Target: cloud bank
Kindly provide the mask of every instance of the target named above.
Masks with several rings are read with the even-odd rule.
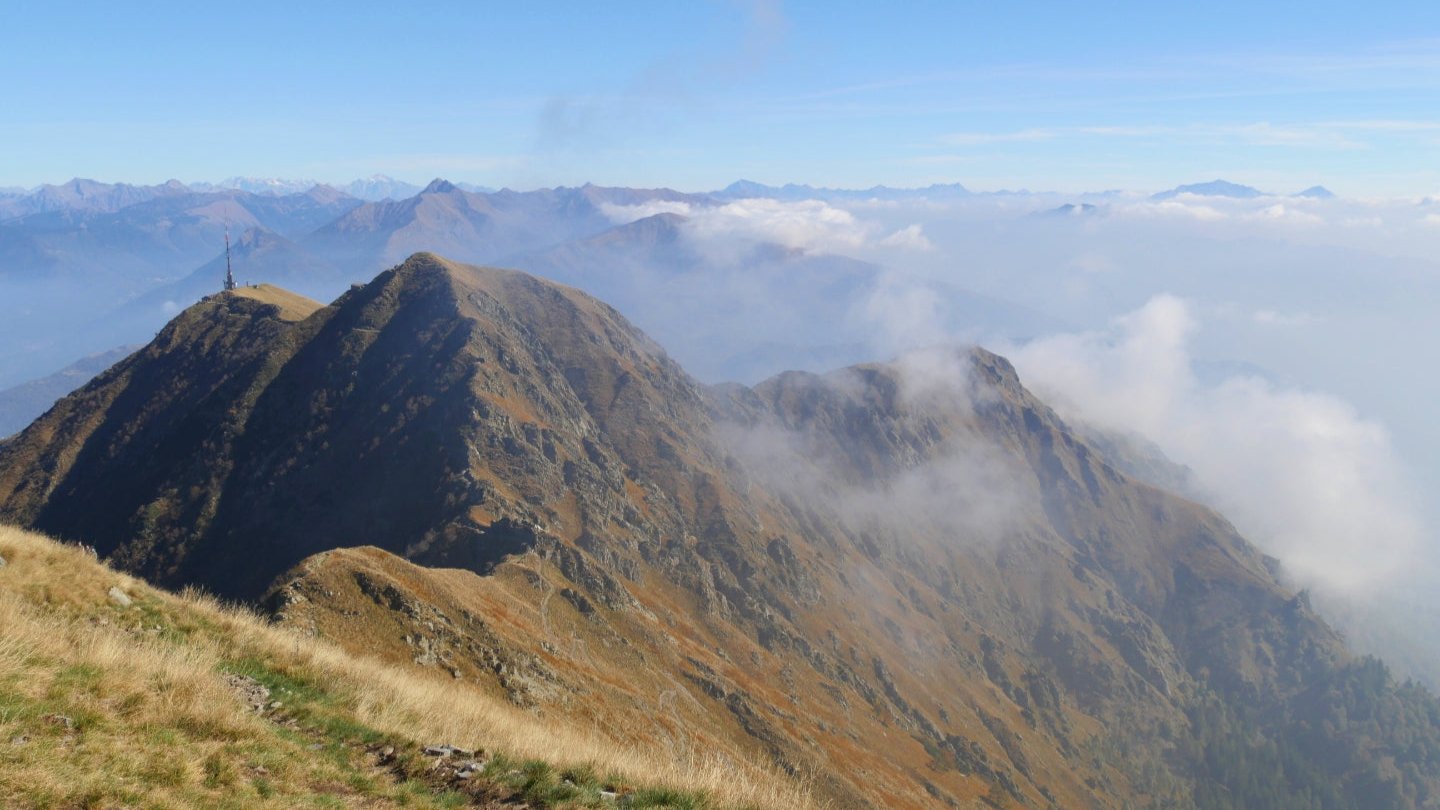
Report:
[[[662,213],[678,214],[687,218],[686,233],[694,238],[710,243],[737,240],[774,243],[792,248],[829,253],[843,253],[878,248],[914,251],[932,249],[920,224],[912,223],[891,231],[877,223],[857,216],[850,211],[821,200],[785,201],[762,198],[749,198],[711,206],[694,205],[681,201],[651,201],[635,205],[602,205],[602,211],[619,225]]]
[[[1107,329],[1049,337],[1005,350],[1028,385],[1064,415],[1113,431],[1139,434],[1155,442],[1174,460],[1190,467],[1215,504],[1250,538],[1283,561],[1301,582],[1348,593],[1370,589],[1401,571],[1417,552],[1423,525],[1388,431],[1335,397],[1278,386],[1255,376],[1232,376],[1216,384],[1202,384],[1194,372],[1189,345],[1200,326],[1192,305],[1174,296],[1158,295],[1136,311],[1114,320]]]

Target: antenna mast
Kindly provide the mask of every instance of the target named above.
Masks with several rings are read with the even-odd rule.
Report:
[[[224,291],[232,291],[236,289],[236,284],[233,275],[231,265],[231,257],[230,242],[228,234],[228,225],[225,230],[226,266],[226,275],[224,285]]]

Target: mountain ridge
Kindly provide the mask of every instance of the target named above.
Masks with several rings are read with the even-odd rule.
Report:
[[[268,605],[280,619],[360,650],[378,642],[383,655],[424,668],[443,668],[542,712],[568,712],[631,733],[771,759],[843,806],[928,807],[939,801],[1044,807],[1215,806],[1225,791],[1260,802],[1246,769],[1292,756],[1300,782],[1266,785],[1282,797],[1359,795],[1381,784],[1394,807],[1422,807],[1436,795],[1433,706],[1359,660],[1219,514],[1129,478],[1025,389],[1007,360],[979,349],[929,352],[820,375],[792,372],[754,386],[703,387],[615,310],[577,290],[512,271],[463,266],[423,252],[299,320],[282,320],[274,303],[223,293],[185,311],[148,347],[77,392],[0,450],[0,516],[91,544],[117,564],[170,584],[197,584]],[[1374,710],[1344,697],[1357,694],[1401,712],[1418,748],[1366,725]],[[1356,720],[1321,728],[1313,721],[1342,708]]]

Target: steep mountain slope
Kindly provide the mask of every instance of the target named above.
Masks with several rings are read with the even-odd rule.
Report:
[[[151,345],[86,386],[0,449],[0,516],[92,545],[112,562],[166,584],[199,584],[228,596],[261,601],[283,621],[351,646],[478,683],[538,712],[583,718],[618,740],[662,739],[674,750],[770,758],[844,806],[1211,807],[1433,807],[1440,799],[1440,707],[1420,690],[1397,687],[1377,663],[1354,660],[1303,599],[1277,583],[1273,566],[1213,511],[1128,478],[1023,388],[1007,361],[979,350],[934,352],[824,375],[787,373],[754,387],[703,388],[614,310],[575,290],[509,271],[461,266],[421,253],[323,308],[266,288],[216,296],[182,313]]]

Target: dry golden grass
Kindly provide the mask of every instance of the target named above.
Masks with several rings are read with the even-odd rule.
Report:
[[[240,297],[248,298],[272,305],[278,308],[277,317],[287,321],[301,321],[324,305],[309,298],[269,284],[263,283],[253,287],[238,287],[233,294]]]
[[[537,717],[463,685],[353,655],[197,594],[172,595],[110,570],[81,550],[5,526],[0,531],[0,640],[0,807],[451,807],[472,800],[380,768],[366,748],[383,742],[401,746],[446,743],[500,754],[512,761],[540,760],[558,769],[583,767],[654,798],[647,806],[804,808],[815,806],[800,786],[754,763],[697,759],[674,761],[657,752],[624,749],[553,719]],[[286,707],[266,717],[249,710],[226,683],[226,672],[244,673],[270,684]],[[120,587],[134,602],[123,608],[106,597],[111,587]],[[679,797],[667,804],[665,790]]]

